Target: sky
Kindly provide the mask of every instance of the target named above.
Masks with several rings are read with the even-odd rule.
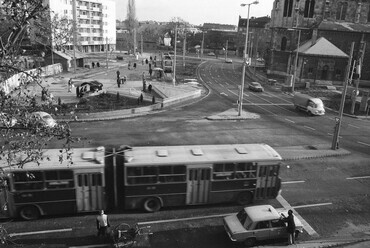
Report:
[[[248,6],[242,7],[239,4],[246,3],[251,3],[255,0],[135,0],[137,21],[155,20],[153,21],[169,21],[174,17],[179,17],[191,24],[198,25],[205,23],[212,23],[238,25],[238,16],[240,15],[244,18],[246,18],[248,13]],[[254,17],[271,16],[271,12],[273,4],[273,0],[259,0],[259,4],[254,4],[250,5],[250,17]],[[116,18],[120,20],[126,19],[127,13],[127,8],[128,0],[114,0],[116,3]]]

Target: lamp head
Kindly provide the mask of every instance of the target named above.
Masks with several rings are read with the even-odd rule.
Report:
[[[244,4],[244,3],[239,6],[243,6],[242,7],[253,4],[257,4],[260,2],[257,0],[253,2],[248,4]]]

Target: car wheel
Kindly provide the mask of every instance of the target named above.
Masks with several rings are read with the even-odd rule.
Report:
[[[161,207],[161,203],[159,199],[154,197],[150,198],[147,198],[144,202],[143,207],[146,212],[154,212],[159,211],[159,210]]]
[[[236,202],[240,205],[246,205],[252,203],[253,199],[253,196],[251,192],[241,192],[237,197]]]
[[[38,208],[34,206],[24,206],[20,211],[20,217],[25,220],[35,220],[39,218],[40,216],[40,212]]]
[[[246,247],[251,247],[255,245],[256,243],[256,239],[254,238],[249,238],[245,240],[244,243]]]

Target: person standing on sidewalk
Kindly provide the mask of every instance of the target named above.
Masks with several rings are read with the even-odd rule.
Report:
[[[110,227],[110,225],[108,217],[104,212],[104,210],[100,210],[100,214],[97,216],[96,221],[98,233],[97,235],[99,238],[102,234],[103,237],[106,237],[108,233],[108,227]]]
[[[294,211],[290,210],[288,212],[288,217],[286,217],[282,220],[287,223],[288,240],[288,244],[290,245],[295,244],[295,231],[296,227],[295,225],[293,212]]]

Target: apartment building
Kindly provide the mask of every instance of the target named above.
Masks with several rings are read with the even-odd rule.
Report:
[[[68,19],[74,19],[74,11],[75,11],[77,27],[76,26],[77,36],[77,48],[82,52],[98,52],[105,51],[105,47],[108,46],[109,51],[115,50],[116,44],[116,10],[115,2],[111,0],[44,0],[50,6],[50,10],[60,16],[67,16]],[[73,37],[70,38],[66,48],[73,49]]]

